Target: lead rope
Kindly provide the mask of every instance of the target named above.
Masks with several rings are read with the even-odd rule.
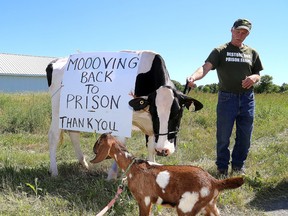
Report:
[[[119,195],[123,192],[124,186],[124,182],[126,179],[126,174],[130,169],[132,165],[135,161],[136,159],[134,158],[132,162],[129,165],[125,171],[122,175],[121,178],[122,178],[122,182],[118,187],[117,191],[113,199],[95,216],[103,216],[114,204],[119,197]]]
[[[183,93],[184,94],[188,94],[190,92],[191,88],[191,87],[188,86],[189,82],[187,80],[184,88]]]
[[[119,196],[123,191],[123,186],[122,184],[118,186],[118,188],[117,192],[114,197],[108,204],[108,205],[103,208],[96,216],[103,216],[114,204],[118,198]]]

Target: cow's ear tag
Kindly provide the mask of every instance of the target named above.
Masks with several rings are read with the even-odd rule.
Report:
[[[129,105],[136,111],[138,111],[145,108],[148,104],[148,101],[142,98],[135,98],[129,101]]]
[[[188,110],[194,112],[202,109],[203,108],[203,104],[199,101],[193,98],[189,97],[185,95],[182,95],[182,97],[180,97],[180,103],[185,106]]]

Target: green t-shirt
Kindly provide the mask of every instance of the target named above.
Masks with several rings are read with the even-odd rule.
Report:
[[[227,92],[238,93],[245,92],[251,89],[246,89],[242,88],[242,81],[248,76],[255,74],[259,74],[260,71],[263,70],[262,64],[258,54],[255,50],[245,45],[241,47],[237,47],[229,43],[227,43],[213,50],[208,57],[205,62],[209,62],[213,65],[213,69],[216,69],[219,81],[219,90]]]

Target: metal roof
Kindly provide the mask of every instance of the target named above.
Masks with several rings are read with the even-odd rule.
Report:
[[[3,75],[8,75],[29,76],[46,76],[46,72],[45,70],[47,66],[52,60],[56,59],[56,57],[33,56],[27,55],[12,54],[0,53],[0,76]]]

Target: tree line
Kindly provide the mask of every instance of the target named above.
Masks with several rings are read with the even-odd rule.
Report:
[[[254,92],[257,93],[281,93],[288,92],[288,84],[286,83],[284,83],[280,86],[277,85],[273,83],[273,77],[268,75],[263,75],[265,76],[261,76],[260,82],[257,83],[254,87]],[[193,89],[193,90],[197,92],[198,91],[206,93],[218,93],[219,87],[218,89],[218,84],[214,83],[213,84],[201,85],[200,85]],[[182,85],[178,82],[174,80],[172,80],[176,87],[176,88],[182,92],[184,91],[185,85]]]

